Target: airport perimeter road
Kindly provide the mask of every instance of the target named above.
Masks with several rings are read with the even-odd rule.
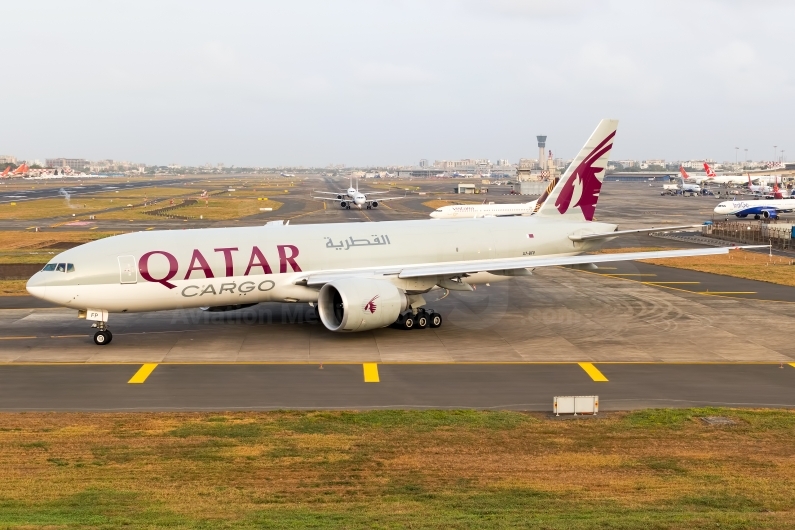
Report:
[[[601,411],[661,407],[719,406],[740,407],[795,407],[795,368],[786,364],[572,364],[450,364],[422,365],[376,364],[286,365],[282,364],[136,365],[0,365],[0,411],[107,411],[321,409],[377,409],[464,408],[551,411],[554,395],[598,395]]]

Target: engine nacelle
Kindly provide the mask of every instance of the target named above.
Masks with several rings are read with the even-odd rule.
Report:
[[[364,331],[385,327],[394,323],[402,311],[408,307],[408,300],[405,293],[387,281],[370,279],[350,278],[329,282],[321,288],[318,299],[318,308],[321,321],[325,327],[331,331],[347,332]]]
[[[344,208],[347,206],[347,202],[345,201],[341,201],[340,204],[341,207]]]
[[[343,195],[339,194],[338,194],[336,198],[339,199],[337,200],[343,199]]]
[[[376,201],[372,201],[371,205],[373,209],[374,208],[377,208],[379,203]]]
[[[778,217],[777,212],[776,210],[763,210],[762,213],[763,218],[767,219],[771,218],[775,219]]]

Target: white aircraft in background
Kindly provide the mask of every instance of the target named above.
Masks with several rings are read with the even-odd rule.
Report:
[[[751,178],[750,176],[747,177],[748,189],[752,194],[758,195],[762,195],[772,193],[773,188],[765,184],[756,185],[752,184]]]
[[[681,185],[681,189],[683,192],[687,192],[700,193],[702,189],[700,185],[687,182],[684,177],[680,177]],[[684,169],[680,168],[680,172],[684,173]]]
[[[705,161],[704,166],[708,179],[712,182],[730,184],[745,184],[746,180],[746,176],[751,177],[748,172],[745,177],[741,174],[735,175],[717,175],[713,169]],[[769,175],[754,175],[751,180],[763,183],[771,183],[779,176],[767,174]]]
[[[285,177],[295,177],[295,174],[293,173],[282,172],[281,174],[280,172],[280,176]]]
[[[491,203],[456,205],[451,205],[440,207],[431,213],[430,217],[434,219],[455,219],[510,216],[530,215],[536,210],[537,199],[526,203],[512,204],[499,204]]]
[[[682,178],[686,181],[692,183],[694,182],[700,185],[706,183],[725,184],[723,185],[734,184],[744,184],[746,180],[741,176],[718,176],[710,169],[708,164],[704,163],[706,174],[704,175],[689,175],[682,165],[678,170]]]
[[[623,234],[667,230],[660,228],[618,231],[615,224],[594,221],[594,216],[618,121],[603,119],[535,215],[453,220],[426,220],[289,225],[272,222],[262,226],[135,232],[101,239],[59,253],[27,282],[27,290],[34,296],[78,311],[78,318],[95,321],[94,343],[107,346],[113,338],[107,326],[109,314],[207,307],[219,310],[234,309],[263,302],[306,303],[316,306],[322,325],[332,332],[366,331],[393,325],[408,329],[441,326],[442,315],[426,308],[425,294],[438,289],[472,291],[474,285],[530,275],[533,268],[572,265],[594,266],[598,263],[653,258],[666,258],[729,253],[729,247],[690,248],[678,250],[582,255]]]
[[[732,215],[741,218],[745,218],[751,215],[757,220],[761,218],[768,219],[776,219],[782,213],[789,213],[795,211],[795,199],[791,198],[785,199],[763,199],[748,201],[725,201],[718,204],[714,209],[714,213],[727,217]]]
[[[512,204],[501,204],[489,203],[462,205],[450,205],[439,208],[430,214],[430,217],[434,219],[455,219],[510,216],[527,215],[531,215],[539,209],[549,195],[553,190],[558,181],[557,179],[552,179],[544,192],[538,199],[526,203]]]
[[[336,192],[314,191],[317,193],[335,195],[335,197],[312,197],[315,199],[337,201],[342,208],[349,209],[354,206],[360,209],[364,206],[368,209],[377,208],[381,202],[401,199],[405,197],[389,197],[373,199],[368,199],[366,195],[358,190],[358,180],[355,189],[351,181],[348,189],[344,192]],[[388,191],[381,191],[377,192],[367,192],[371,195],[376,195],[388,193]]]

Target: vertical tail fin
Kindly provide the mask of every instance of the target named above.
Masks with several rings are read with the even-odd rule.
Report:
[[[618,120],[605,120],[601,121],[577,156],[572,162],[536,214],[543,216],[592,221],[594,217],[595,210],[618,123]]]
[[[704,162],[703,166],[708,177],[714,178],[717,175],[707,162]]]
[[[684,166],[680,166],[679,171],[682,178],[686,180],[691,178],[690,177],[688,173],[687,173],[683,167]]]

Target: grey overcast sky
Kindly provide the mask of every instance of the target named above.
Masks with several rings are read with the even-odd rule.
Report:
[[[0,153],[25,158],[65,157],[106,158],[156,163],[251,165],[412,164],[423,158],[434,159],[535,157],[535,134],[547,134],[555,156],[572,157],[601,117],[621,119],[614,158],[645,158],[734,160],[736,146],[754,159],[773,159],[773,144],[795,160],[795,1],[617,0],[234,1],[64,1],[6,0],[0,5],[2,74],[0,85]]]

